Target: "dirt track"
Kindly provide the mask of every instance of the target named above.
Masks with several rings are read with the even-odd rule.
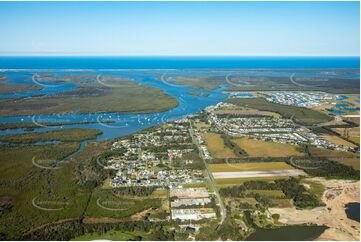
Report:
[[[311,223],[321,225],[325,225],[329,227],[317,240],[360,240],[360,223],[347,218],[345,211],[345,204],[352,202],[360,202],[360,182],[353,182],[342,180],[327,180],[320,178],[312,178],[311,180],[322,183],[326,189],[323,195],[322,199],[326,206],[308,210],[298,210],[294,208],[271,208],[269,209],[271,213],[276,213],[280,214],[280,222],[290,224]]]

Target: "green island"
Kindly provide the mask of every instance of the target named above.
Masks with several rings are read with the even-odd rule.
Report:
[[[200,96],[201,94],[201,92],[197,91],[193,91],[191,92],[188,93],[195,96]]]
[[[292,77],[294,82],[292,82],[290,77],[281,76],[273,77],[266,74],[262,77],[262,71],[259,72],[261,76],[245,76],[237,74],[237,70],[233,70],[234,74],[230,75],[221,74],[218,76],[185,76],[179,75],[167,78],[166,81],[180,85],[207,90],[213,90],[217,88],[222,84],[227,84],[228,86],[227,90],[230,91],[321,91],[340,94],[357,94],[360,87],[359,79],[355,79],[344,77],[329,77],[326,82],[324,77],[304,77],[306,76],[298,77],[296,76]],[[332,69],[331,72],[343,74],[343,70]],[[317,73],[317,70],[310,71],[308,70],[301,70],[304,72],[313,72]],[[239,70],[240,74],[243,70]]]
[[[178,101],[174,98],[166,94],[160,89],[154,88],[149,86],[139,85],[134,81],[123,78],[118,78],[110,76],[104,77],[103,85],[97,82],[92,81],[79,81],[79,77],[73,74],[71,80],[77,81],[78,86],[75,90],[53,95],[39,96],[28,99],[8,99],[1,102],[0,106],[2,111],[0,115],[5,116],[30,115],[39,114],[70,113],[77,111],[81,113],[104,113],[108,112],[131,113],[148,113],[165,111],[178,106]],[[92,80],[96,78],[93,74]],[[62,83],[63,79],[57,81]],[[54,79],[53,83],[57,83]]]
[[[41,89],[40,87],[34,84],[18,84],[20,83],[15,84],[6,82],[6,76],[2,77],[1,75],[0,78],[0,94],[8,94],[22,92],[32,91]]]
[[[220,86],[223,82],[224,77],[220,76],[221,77],[215,76],[174,76],[176,77],[171,77],[166,79],[167,82],[174,83],[180,85],[182,85],[194,88],[200,88],[206,90],[213,90],[219,88]]]
[[[344,94],[359,93],[358,91],[360,87],[359,79],[344,78],[340,77],[331,78],[327,78],[327,82],[324,77],[301,77],[293,76],[292,79],[295,82],[292,82],[290,76],[286,77],[282,76],[275,77],[264,75],[266,76],[240,76],[235,74],[228,77],[229,82],[224,82],[229,84],[232,83],[227,90],[232,91],[322,91],[332,93]],[[338,73],[342,73],[342,70],[332,70],[333,72]],[[313,71],[317,73],[317,69]],[[308,70],[302,70],[306,72]]]

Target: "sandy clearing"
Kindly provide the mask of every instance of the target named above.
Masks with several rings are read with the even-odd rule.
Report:
[[[306,173],[301,170],[295,169],[291,169],[289,170],[276,170],[256,171],[252,171],[232,172],[214,172],[213,175],[215,179],[230,178],[240,178],[259,177],[264,177],[285,176],[299,176],[301,175],[306,176]]]
[[[327,205],[324,207],[320,207],[312,209],[298,210],[295,208],[269,208],[270,213],[280,214],[280,222],[290,224],[312,223],[319,225],[325,225],[329,227],[317,240],[360,240],[360,224],[356,221],[347,218],[345,211],[345,204],[352,202],[360,202],[360,181],[355,182],[343,180],[326,180],[322,178],[311,178],[312,181],[319,182],[325,186],[325,191],[321,200]]]

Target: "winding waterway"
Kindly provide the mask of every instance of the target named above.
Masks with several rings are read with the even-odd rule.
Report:
[[[68,114],[57,114],[4,117],[0,118],[0,123],[21,122],[32,122],[40,126],[31,131],[24,129],[11,129],[0,131],[0,135],[11,134],[16,134],[30,132],[43,132],[65,128],[96,128],[101,130],[103,134],[97,137],[98,141],[103,140],[107,140],[133,133],[146,128],[164,123],[190,114],[194,114],[202,110],[206,107],[217,103],[227,98],[228,95],[221,91],[227,86],[224,85],[215,90],[207,91],[208,95],[193,95],[189,92],[197,91],[204,94],[204,90],[196,88],[192,88],[173,84],[159,80],[159,76],[151,73],[131,72],[132,73],[120,72],[106,72],[114,76],[127,77],[135,81],[140,85],[145,85],[161,89],[166,93],[176,98],[180,102],[178,106],[167,111],[147,114],[130,114],[108,113],[80,114],[76,112]],[[53,83],[49,83],[37,81],[37,83],[48,85],[41,89],[29,92],[0,95],[0,98],[4,98],[25,96],[29,98],[38,95],[47,95],[64,92],[75,89],[77,84],[72,83],[68,83],[56,85]],[[36,73],[32,72],[8,72],[7,75],[10,83],[28,83]],[[47,127],[44,123],[63,123],[66,122],[93,122],[80,124],[52,126]],[[59,75],[70,74],[65,72],[58,72],[54,75]],[[92,72],[91,74],[101,75],[104,72]],[[71,74],[79,74],[77,72]]]
[[[95,77],[90,80],[89,77],[86,81],[102,83],[98,77],[104,75],[111,75],[116,77],[127,78],[136,82],[140,85],[144,85],[161,89],[167,94],[172,96],[178,100],[179,104],[178,106],[167,111],[145,114],[96,113],[84,114],[74,110],[66,114],[51,114],[20,116],[0,117],[0,123],[25,122],[32,122],[39,127],[31,130],[27,129],[9,129],[0,131],[0,135],[17,134],[32,132],[44,132],[68,128],[92,128],[101,130],[103,133],[96,138],[97,141],[109,140],[134,133],[147,128],[158,125],[192,114],[199,112],[208,106],[213,105],[228,98],[228,94],[222,91],[228,86],[225,84],[218,89],[206,91],[202,89],[188,87],[167,82],[168,78],[177,75],[200,76],[219,76],[221,82],[225,76],[233,75],[238,76],[270,76],[287,77],[295,74],[298,76],[331,77],[340,76],[351,78],[359,78],[359,75],[352,72],[343,72],[338,74],[331,72],[310,72],[306,70],[276,70],[268,69],[252,70],[230,69],[226,70],[214,69],[185,69],[179,70],[175,69],[141,70],[113,69],[99,70],[41,70],[30,69],[26,70],[3,70],[3,74],[7,75],[7,82],[17,84],[30,84],[39,87],[34,90],[23,92],[0,94],[0,101],[10,98],[32,98],[39,95],[52,95],[75,90],[78,84],[66,82],[48,82],[38,77],[40,73],[50,74],[55,77],[60,77],[66,75],[89,74]],[[77,124],[47,126],[46,123],[75,123]],[[197,92],[201,95],[194,95],[190,92]],[[81,147],[84,147],[83,142]]]

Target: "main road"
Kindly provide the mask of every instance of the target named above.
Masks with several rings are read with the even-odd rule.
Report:
[[[213,175],[209,170],[208,165],[208,163],[207,163],[203,153],[200,148],[200,145],[198,141],[195,137],[193,126],[192,122],[190,120],[190,127],[189,131],[193,141],[197,146],[199,151],[200,156],[202,159],[205,165],[206,171],[209,178],[210,183],[214,192],[214,195],[217,197],[218,201],[221,211],[221,224],[223,223],[226,217],[226,210],[223,203],[216,186]]]

